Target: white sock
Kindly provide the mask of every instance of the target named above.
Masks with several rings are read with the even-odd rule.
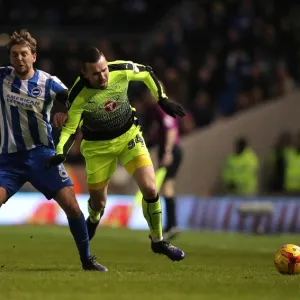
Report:
[[[151,236],[151,238],[154,243],[161,242],[163,239],[163,237],[157,237],[155,238]]]

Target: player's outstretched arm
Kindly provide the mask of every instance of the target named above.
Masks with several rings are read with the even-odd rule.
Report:
[[[48,168],[54,165],[58,165],[65,161],[67,154],[73,145],[74,144],[76,131],[80,123],[82,115],[83,109],[82,109],[84,102],[84,98],[79,95],[75,98],[69,110],[68,114],[68,118],[62,130],[60,135],[59,142],[56,148],[56,155],[47,159],[47,163],[46,164]]]
[[[183,117],[185,114],[183,109],[181,105],[172,101],[168,100],[168,98],[164,92],[162,87],[158,79],[155,75],[151,67],[133,63],[128,62],[127,67],[127,77],[129,81],[141,81],[145,83],[150,90],[152,94],[158,102],[161,107],[166,113],[174,118],[177,116]]]

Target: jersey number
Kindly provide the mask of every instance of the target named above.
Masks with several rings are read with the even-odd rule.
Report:
[[[136,139],[131,139],[128,144],[128,150],[130,150],[134,148],[137,143],[141,143],[142,147],[144,147],[144,141],[142,137],[138,134],[137,134],[135,138]]]

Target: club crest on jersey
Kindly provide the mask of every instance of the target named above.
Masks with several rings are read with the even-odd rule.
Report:
[[[43,90],[39,87],[34,87],[31,91],[31,93],[30,93],[32,97],[39,97],[41,95],[42,91]]]
[[[106,101],[104,105],[104,107],[105,111],[110,112],[111,112],[115,111],[117,106],[117,102],[114,100],[110,100],[110,99]]]

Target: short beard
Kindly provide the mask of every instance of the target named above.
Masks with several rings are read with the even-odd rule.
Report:
[[[22,72],[20,72],[16,70],[17,75],[20,75],[18,76],[23,77],[27,75],[30,71],[30,69],[28,68]]]

